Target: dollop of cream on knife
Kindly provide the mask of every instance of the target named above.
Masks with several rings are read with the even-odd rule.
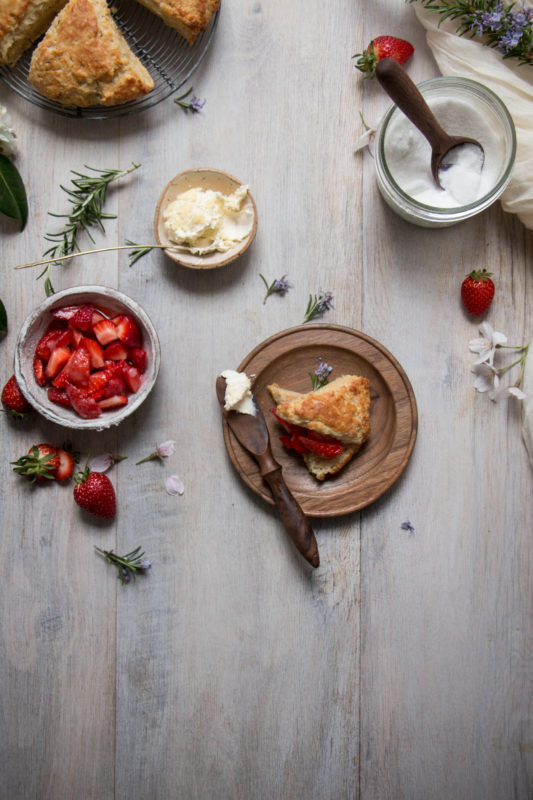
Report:
[[[224,407],[227,412],[231,410],[246,414],[255,415],[256,411],[251,390],[251,381],[245,372],[239,372],[229,369],[222,372],[221,375],[226,381],[226,387],[224,399]]]

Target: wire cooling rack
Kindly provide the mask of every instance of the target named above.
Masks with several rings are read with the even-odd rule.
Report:
[[[5,66],[0,67],[0,79],[22,97],[41,108],[68,117],[96,119],[115,118],[141,112],[157,104],[179,89],[187,81],[203,59],[211,43],[217,24],[220,10],[212,17],[206,30],[200,34],[192,46],[173,29],[163,23],[161,19],[136,2],[129,0],[114,0],[110,11],[133,51],[148,70],[154,82],[154,88],[142,98],[113,107],[93,106],[85,108],[68,108],[39,94],[27,80],[33,48],[26,51],[12,68]]]

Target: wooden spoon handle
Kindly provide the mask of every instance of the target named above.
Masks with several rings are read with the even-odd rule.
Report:
[[[391,58],[385,58],[377,63],[375,73],[382,87],[401,110],[426,138],[434,150],[446,149],[450,144],[450,137],[440,125],[415,84],[398,62]]]
[[[296,500],[288,488],[283,478],[279,464],[274,470],[262,473],[270,488],[278,509],[282,522],[298,550],[311,565],[315,568],[319,566],[319,556],[317,542],[310,523]]]

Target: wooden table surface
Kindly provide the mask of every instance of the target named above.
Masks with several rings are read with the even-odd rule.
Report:
[[[378,193],[371,154],[353,152],[362,128],[359,111],[373,124],[390,104],[380,88],[354,69],[351,56],[376,35],[391,32],[410,39],[417,49],[408,69],[416,82],[439,74],[411,6],[399,1],[225,0],[210,52],[192,78],[195,93],[208,99],[202,113],[187,115],[169,99],[148,111],[115,121],[70,120],[39,109],[0,85],[0,100],[11,113],[21,151],[16,162],[27,186],[31,217],[23,234],[2,216],[2,296],[9,315],[9,334],[2,342],[2,380],[9,378],[18,328],[45,294],[37,270],[14,271],[13,266],[38,258],[46,247],[44,233],[59,228],[48,212],[67,210],[63,186],[85,165],[125,168],[134,160],[143,166],[111,190],[105,209],[118,215],[95,240],[101,246],[152,240],[152,217],[160,192],[171,177],[190,167],[211,166],[226,170],[250,185],[260,215],[256,240],[240,261],[216,271],[188,271],[155,250],[130,268],[125,251],[76,259],[51,273],[54,289],[95,283],[117,288],[140,303],[155,323],[161,340],[162,366],[154,391],[140,410],[114,431],[72,434],[34,415],[22,424],[2,417],[0,585],[0,697],[1,797],[7,800],[156,800],[300,800],[387,800],[526,800],[533,784],[531,471],[520,435],[521,408],[513,399],[496,404],[474,391],[468,343],[478,328],[460,307],[459,283],[471,268],[485,266],[495,273],[497,297],[486,319],[519,345],[531,336],[533,234],[497,204],[475,219],[443,231],[408,225],[387,208]],[[214,384],[219,371],[236,365],[266,337],[301,323],[309,294],[331,290],[335,306],[322,320],[364,331],[393,353],[411,380],[419,410],[418,438],[407,470],[387,493],[363,511],[314,521],[322,562],[315,572],[296,554],[273,509],[242,484],[225,451]],[[60,445],[67,437],[83,455],[116,452],[129,457],[108,473],[117,490],[118,515],[111,525],[89,518],[73,503],[71,486],[30,487],[9,465],[38,440]],[[146,577],[121,587],[115,570],[94,553],[94,545],[124,553],[141,544],[154,565]],[[295,287],[283,298],[274,295],[264,305],[261,272],[271,281],[286,273]],[[134,463],[168,438],[177,440],[176,452],[163,462]],[[163,480],[178,473],[186,488],[181,498],[168,495]]]

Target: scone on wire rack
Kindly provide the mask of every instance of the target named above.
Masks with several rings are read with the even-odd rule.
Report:
[[[301,454],[308,469],[319,481],[339,472],[367,440],[370,434],[370,395],[368,378],[354,375],[344,375],[316,390],[303,394],[282,388],[276,383],[269,385],[268,390],[277,406],[274,413],[285,430],[285,434],[279,438],[286,447]]]
[[[54,17],[68,1],[66,0],[0,0],[0,64],[14,66],[24,51],[32,45],[46,30]]]
[[[86,107],[96,105],[113,106],[137,99],[147,94],[154,86],[151,76],[132,51],[112,17],[105,0],[69,0],[53,21],[44,37],[37,46],[32,56],[28,78],[31,85],[44,96],[65,106],[74,107]]]
[[[217,11],[220,5],[220,0],[137,0],[143,5],[163,20],[169,26],[177,30],[192,46],[200,33],[207,28],[211,18]]]

